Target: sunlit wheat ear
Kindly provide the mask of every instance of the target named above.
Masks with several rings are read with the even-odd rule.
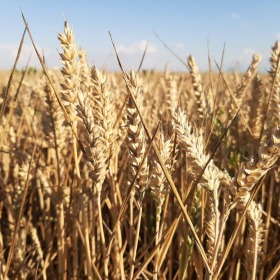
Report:
[[[94,106],[95,114],[94,118],[96,122],[100,128],[100,137],[103,142],[105,155],[107,158],[111,158],[114,148],[114,142],[116,139],[116,131],[114,128],[115,118],[116,120],[115,110],[112,97],[112,94],[108,85],[106,76],[101,72],[94,66],[91,71],[92,85],[92,89],[93,99],[95,103],[95,108]]]
[[[192,85],[195,98],[195,101],[197,106],[197,110],[200,121],[200,123],[203,121],[206,116],[208,108],[206,108],[206,103],[207,105],[205,93],[203,87],[200,74],[197,66],[193,56],[191,54],[188,58],[188,65],[189,67],[192,80]]]
[[[248,235],[246,239],[245,248],[245,257],[244,259],[247,272],[247,279],[257,279],[256,277],[260,267],[263,256],[262,247],[264,232],[264,226],[262,218],[262,208],[261,204],[252,201],[246,215],[248,222]]]
[[[201,173],[202,169],[209,159],[209,156],[205,154],[204,149],[203,139],[201,133],[195,134],[191,126],[187,120],[186,115],[179,109],[177,116],[175,118],[175,130],[177,134],[179,143],[182,148],[187,152],[186,156],[189,161],[189,166],[190,164],[192,172],[191,174],[194,180]],[[220,172],[218,168],[214,164],[212,160],[207,166],[204,172],[200,181],[201,184],[206,190],[211,191],[219,186],[219,176]]]
[[[263,83],[261,79],[257,74],[253,81],[253,94],[252,98],[253,98],[252,102],[253,102],[251,107],[250,108],[250,121],[253,133],[253,137],[256,139],[259,139],[264,119],[264,112],[266,103],[265,100],[265,92],[263,87]]]
[[[49,142],[50,140],[50,144],[53,148],[57,147],[60,151],[65,145],[65,138],[66,134],[64,122],[65,122],[64,118],[63,113],[55,96],[53,91],[49,85],[48,83],[45,83],[43,90],[44,92],[46,104],[46,110],[48,115],[51,120],[46,124],[44,124],[49,126],[45,129]]]
[[[104,145],[100,137],[100,127],[94,123],[94,119],[93,112],[93,108],[89,98],[84,96],[84,94],[80,91],[78,91],[78,95],[77,116],[82,120],[82,124],[85,129],[85,137],[84,142],[87,153],[86,156],[87,163],[90,169],[90,176],[93,181],[93,184],[99,194],[101,192],[103,183],[106,175],[107,161],[104,149]]]
[[[162,205],[163,205],[166,196],[168,191],[168,187],[166,183],[166,179],[161,167],[156,158],[152,158],[151,172],[151,176],[150,180],[151,188],[152,193],[156,202],[157,208],[160,209],[159,213],[160,215]],[[164,132],[161,132],[158,140],[157,143],[159,150],[167,168],[171,171],[172,155],[173,150],[173,146],[171,140],[172,139],[165,139],[163,133]]]
[[[244,75],[243,75],[241,83],[238,86],[236,92],[236,98],[239,105],[242,105],[240,104],[242,101],[242,96],[249,83],[255,76],[257,74],[258,66],[261,60],[261,56],[262,55],[254,53],[256,54],[253,54],[251,63]]]
[[[144,157],[145,152],[147,148],[145,133],[140,117],[137,110],[131,97],[129,96],[127,103],[126,109],[127,117],[127,136],[129,151],[129,166],[128,181],[132,182],[139,168],[141,169],[138,178],[136,182],[135,187],[139,193],[139,199],[142,200],[144,196],[147,187],[148,181],[148,175],[149,174],[147,157],[141,167],[139,167]],[[141,85],[138,75],[131,71],[129,75],[130,88],[131,92],[135,99],[141,111],[142,98]]]
[[[60,60],[63,65],[61,72],[63,76],[63,81],[61,84],[61,96],[65,106],[70,116],[72,121],[75,119],[75,104],[77,104],[77,93],[80,86],[80,67],[78,59],[78,48],[75,42],[75,37],[73,32],[70,28],[66,20],[64,26],[64,33],[59,33],[58,38],[60,42],[62,50],[62,53],[60,53],[61,60]]]
[[[178,106],[178,92],[177,81],[175,77],[173,76],[169,76],[169,77],[167,80],[166,99],[167,105],[167,109],[168,117],[171,121],[174,118],[175,112]]]
[[[57,166],[57,170],[59,178],[59,183],[61,187],[63,183],[62,179],[64,176],[64,162],[65,158],[63,154],[63,149],[65,148],[68,134],[70,132],[66,129],[64,116],[62,111],[51,87],[46,83],[44,87],[44,93],[46,97],[46,101],[47,121],[48,121],[46,131],[46,135],[49,142],[49,146],[57,150],[56,154]]]
[[[82,92],[89,93],[91,92],[91,85],[92,87],[91,78],[90,68],[88,64],[86,52],[85,50],[79,50],[78,54],[80,66],[80,87],[82,91]]]
[[[279,126],[280,122],[280,96],[279,98],[280,90],[280,44],[277,40],[274,45],[271,49],[270,65],[270,69],[269,74],[271,83],[275,82],[274,83],[274,87],[270,90],[272,90],[271,101],[271,106],[272,122],[268,123],[273,124],[272,128]]]

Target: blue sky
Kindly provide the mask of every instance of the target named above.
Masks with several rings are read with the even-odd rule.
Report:
[[[280,1],[216,1],[144,0],[140,1],[108,0],[100,1],[81,0],[73,1],[60,0],[38,1],[32,0],[20,1],[1,1],[0,18],[0,68],[11,69],[24,27],[20,12],[21,8],[27,20],[36,43],[40,50],[44,50],[48,67],[60,67],[59,56],[60,47],[57,38],[58,32],[63,32],[63,21],[66,16],[70,25],[74,29],[77,44],[87,51],[90,64],[94,63],[99,67],[105,67],[110,70],[119,70],[108,33],[109,30],[112,34],[126,70],[137,68],[147,41],[149,45],[143,68],[155,68],[162,71],[166,63],[169,63],[171,70],[185,70],[184,66],[160,43],[153,33],[154,30],[183,60],[190,54],[194,55],[200,70],[207,70],[207,42],[209,38],[211,56],[220,62],[224,42],[226,42],[225,59],[225,70],[233,68],[240,70],[245,70],[250,62],[253,51],[261,53],[263,57],[260,70],[266,72],[269,68],[269,59],[270,49],[276,40],[280,38]],[[32,50],[31,41],[27,37],[19,66],[23,68]],[[34,53],[30,64],[39,67],[38,61]]]

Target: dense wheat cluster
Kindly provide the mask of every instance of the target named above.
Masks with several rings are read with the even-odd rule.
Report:
[[[270,71],[266,74],[258,74],[258,65],[262,57],[255,53],[246,73],[200,73],[194,57],[190,55],[185,62],[189,68],[183,73],[149,71],[110,73],[88,64],[86,53],[76,43],[73,31],[65,21],[64,29],[58,36],[61,61],[61,71],[48,69],[34,71],[30,68],[1,76],[0,152],[0,279],[276,279],[280,269],[280,122],[280,72],[279,68],[280,45],[277,41],[271,50]]]

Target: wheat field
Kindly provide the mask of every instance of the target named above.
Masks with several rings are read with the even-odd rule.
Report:
[[[86,51],[77,46],[74,32],[66,21],[57,41],[60,52],[60,70],[47,69],[43,57],[37,52],[44,70],[38,70],[27,66],[23,71],[15,70],[1,73],[0,128],[0,219],[0,279],[277,279],[280,269],[280,98],[280,43],[276,42],[271,49],[269,73],[258,73],[258,65],[262,57],[255,53],[245,73],[215,71],[200,73],[194,57],[190,55],[186,60],[186,72],[180,73],[136,70],[127,72],[112,73],[88,64]],[[22,36],[33,36],[29,27]]]

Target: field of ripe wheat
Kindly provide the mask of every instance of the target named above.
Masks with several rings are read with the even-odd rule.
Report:
[[[65,21],[64,29],[58,36],[61,61],[61,70],[46,69],[43,57],[38,52],[44,71],[28,68],[22,71],[14,70],[1,74],[0,143],[0,279],[250,279],[276,279],[280,269],[280,110],[280,43],[276,42],[271,49],[270,72],[263,74],[257,73],[261,56],[255,53],[246,73],[200,72],[193,56],[186,58],[186,72],[180,73],[135,70],[128,72],[110,73],[88,64],[86,53],[76,43],[73,31]],[[23,36],[31,36],[29,28]]]

